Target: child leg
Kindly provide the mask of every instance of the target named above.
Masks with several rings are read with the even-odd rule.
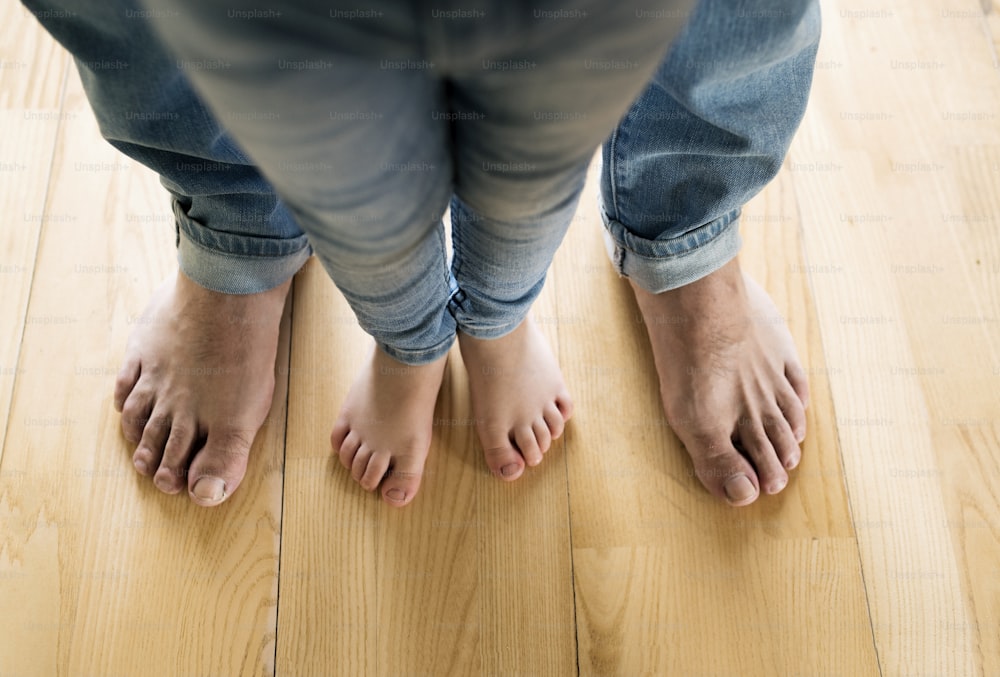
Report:
[[[510,481],[521,475],[525,465],[537,465],[572,413],[572,403],[557,364],[539,329],[527,319],[529,308],[543,286],[547,270],[573,216],[588,167],[595,150],[645,84],[681,21],[637,21],[637,10],[628,3],[592,3],[571,28],[541,22],[526,31],[518,45],[502,39],[479,41],[482,67],[458,71],[453,80],[450,105],[455,114],[456,196],[452,203],[454,258],[452,268],[457,292],[450,303],[459,328],[459,339],[468,371],[477,428],[488,466],[497,476]],[[673,17],[683,16],[683,3],[672,4]]]

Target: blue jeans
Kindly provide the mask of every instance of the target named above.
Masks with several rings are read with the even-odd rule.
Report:
[[[815,2],[787,2],[779,12],[763,0],[702,0],[680,42],[664,61],[661,54],[687,12],[682,6],[619,3],[585,27],[573,25],[587,9],[541,9],[526,26],[511,17],[499,24],[441,15],[433,22],[407,15],[382,23],[384,35],[373,35],[365,19],[398,11],[392,2],[332,21],[340,36],[273,44],[270,58],[262,59],[259,16],[226,16],[228,23],[249,27],[234,35],[210,28],[210,20],[181,28],[185,14],[167,3],[144,8],[132,0],[24,0],[49,31],[73,53],[104,136],[122,151],[159,172],[173,199],[181,270],[202,286],[231,294],[260,292],[288,280],[314,249],[368,331],[390,355],[410,363],[429,362],[447,351],[458,328],[476,337],[496,337],[517,326],[540,289],[549,263],[572,215],[590,155],[652,75],[653,80],[605,146],[604,203],[617,268],[646,286],[648,278],[692,279],[722,265],[739,244],[734,222],[740,204],[773,177],[804,107],[818,31]],[[151,17],[174,31],[180,59],[163,50],[150,27]],[[447,265],[441,215],[451,202],[454,260]],[[726,40],[727,30],[768,37],[768,43]],[[212,115],[190,85],[199,82],[215,108]],[[749,98],[735,130],[730,127],[741,96]],[[757,111],[787,111],[757,125]],[[673,154],[670,171],[657,169],[658,160]],[[698,55],[712,54],[696,69],[687,62]],[[735,74],[746,85],[729,90]],[[656,218],[684,210],[683,218]],[[365,40],[350,38],[360,25]],[[687,272],[669,276],[676,265]]]
[[[820,36],[819,0],[699,0],[696,10],[641,96],[637,99],[603,147],[601,199],[607,249],[616,270],[653,294],[683,286],[717,270],[738,253],[741,243],[737,225],[741,207],[776,175],[805,110]]]

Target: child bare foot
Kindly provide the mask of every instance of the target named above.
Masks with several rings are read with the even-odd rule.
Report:
[[[376,347],[354,382],[331,433],[331,443],[341,462],[365,490],[372,491],[380,487],[383,499],[389,504],[401,507],[411,502],[419,489],[432,435],[434,409],[443,378],[447,355],[430,364],[414,366],[398,362]]]
[[[274,387],[274,369],[280,322],[290,281],[277,288],[258,294],[235,296],[206,290],[179,272],[158,287],[127,343],[125,360],[115,383],[114,404],[122,414],[121,423],[125,438],[136,445],[132,460],[137,472],[150,477],[160,490],[173,495],[186,487],[192,500],[202,506],[218,505],[235,491],[245,474],[250,447],[269,410]]]
[[[808,404],[808,384],[786,324],[763,288],[742,273],[735,259],[716,272],[683,287],[654,295],[632,284],[650,338],[660,383],[662,401],[669,424],[684,444],[693,462],[695,474],[712,494],[737,506],[753,503],[761,488],[770,495],[780,492],[788,482],[787,470],[794,468],[801,458],[799,446],[806,433],[805,408]]]
[[[508,481],[516,480],[523,472],[525,463],[532,466],[538,465],[554,440],[559,437],[572,414],[573,406],[558,365],[545,338],[535,323],[529,317],[511,333],[497,339],[483,340],[459,333],[460,348],[469,378],[472,408],[487,465],[496,476]]]

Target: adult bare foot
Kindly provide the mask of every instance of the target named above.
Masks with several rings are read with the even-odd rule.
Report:
[[[232,495],[244,477],[250,447],[269,410],[274,386],[274,369],[280,322],[290,281],[274,289],[258,294],[235,296],[204,289],[179,272],[157,289],[128,341],[125,360],[115,383],[114,404],[122,414],[121,423],[126,440],[137,444],[132,460],[137,471],[152,478],[156,487],[172,495],[187,487],[191,500],[200,505],[213,507]]]
[[[525,463],[532,466],[538,465],[554,440],[560,436],[573,411],[573,405],[558,365],[545,338],[530,316],[512,332],[497,339],[483,340],[459,333],[460,348],[469,378],[472,408],[487,465],[496,476],[508,481],[516,480],[523,472]]]
[[[401,507],[411,502],[419,489],[431,441],[435,403],[442,382],[447,356],[426,365],[412,366],[397,361],[376,347],[354,382],[331,433],[331,443],[341,462],[365,490],[372,491],[381,486],[382,497],[388,504]]]
[[[788,482],[787,470],[794,468],[801,458],[799,446],[806,433],[805,408],[808,404],[808,383],[785,322],[764,289],[741,272],[736,258],[717,271],[686,286],[655,295],[632,284],[650,338],[659,379],[663,406],[669,423],[690,454],[697,477],[712,494],[738,507],[755,501],[761,488],[770,495],[780,492]]]

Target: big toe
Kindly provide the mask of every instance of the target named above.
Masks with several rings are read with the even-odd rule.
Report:
[[[710,493],[734,506],[743,506],[754,502],[760,494],[757,476],[749,462],[739,453],[730,440],[726,439],[711,444],[697,443],[685,444],[692,458],[695,474],[704,486]]]
[[[395,456],[382,484],[381,494],[388,504],[399,507],[409,504],[417,494],[422,480],[425,458],[415,454]]]
[[[524,471],[525,461],[521,454],[506,440],[484,445],[484,452],[485,460],[492,473],[497,477],[506,481],[512,481],[518,479]]]
[[[208,507],[220,504],[233,494],[244,478],[254,434],[243,431],[231,430],[217,433],[210,431],[204,447],[197,453],[192,461],[188,474],[188,489],[191,500],[197,504]]]

